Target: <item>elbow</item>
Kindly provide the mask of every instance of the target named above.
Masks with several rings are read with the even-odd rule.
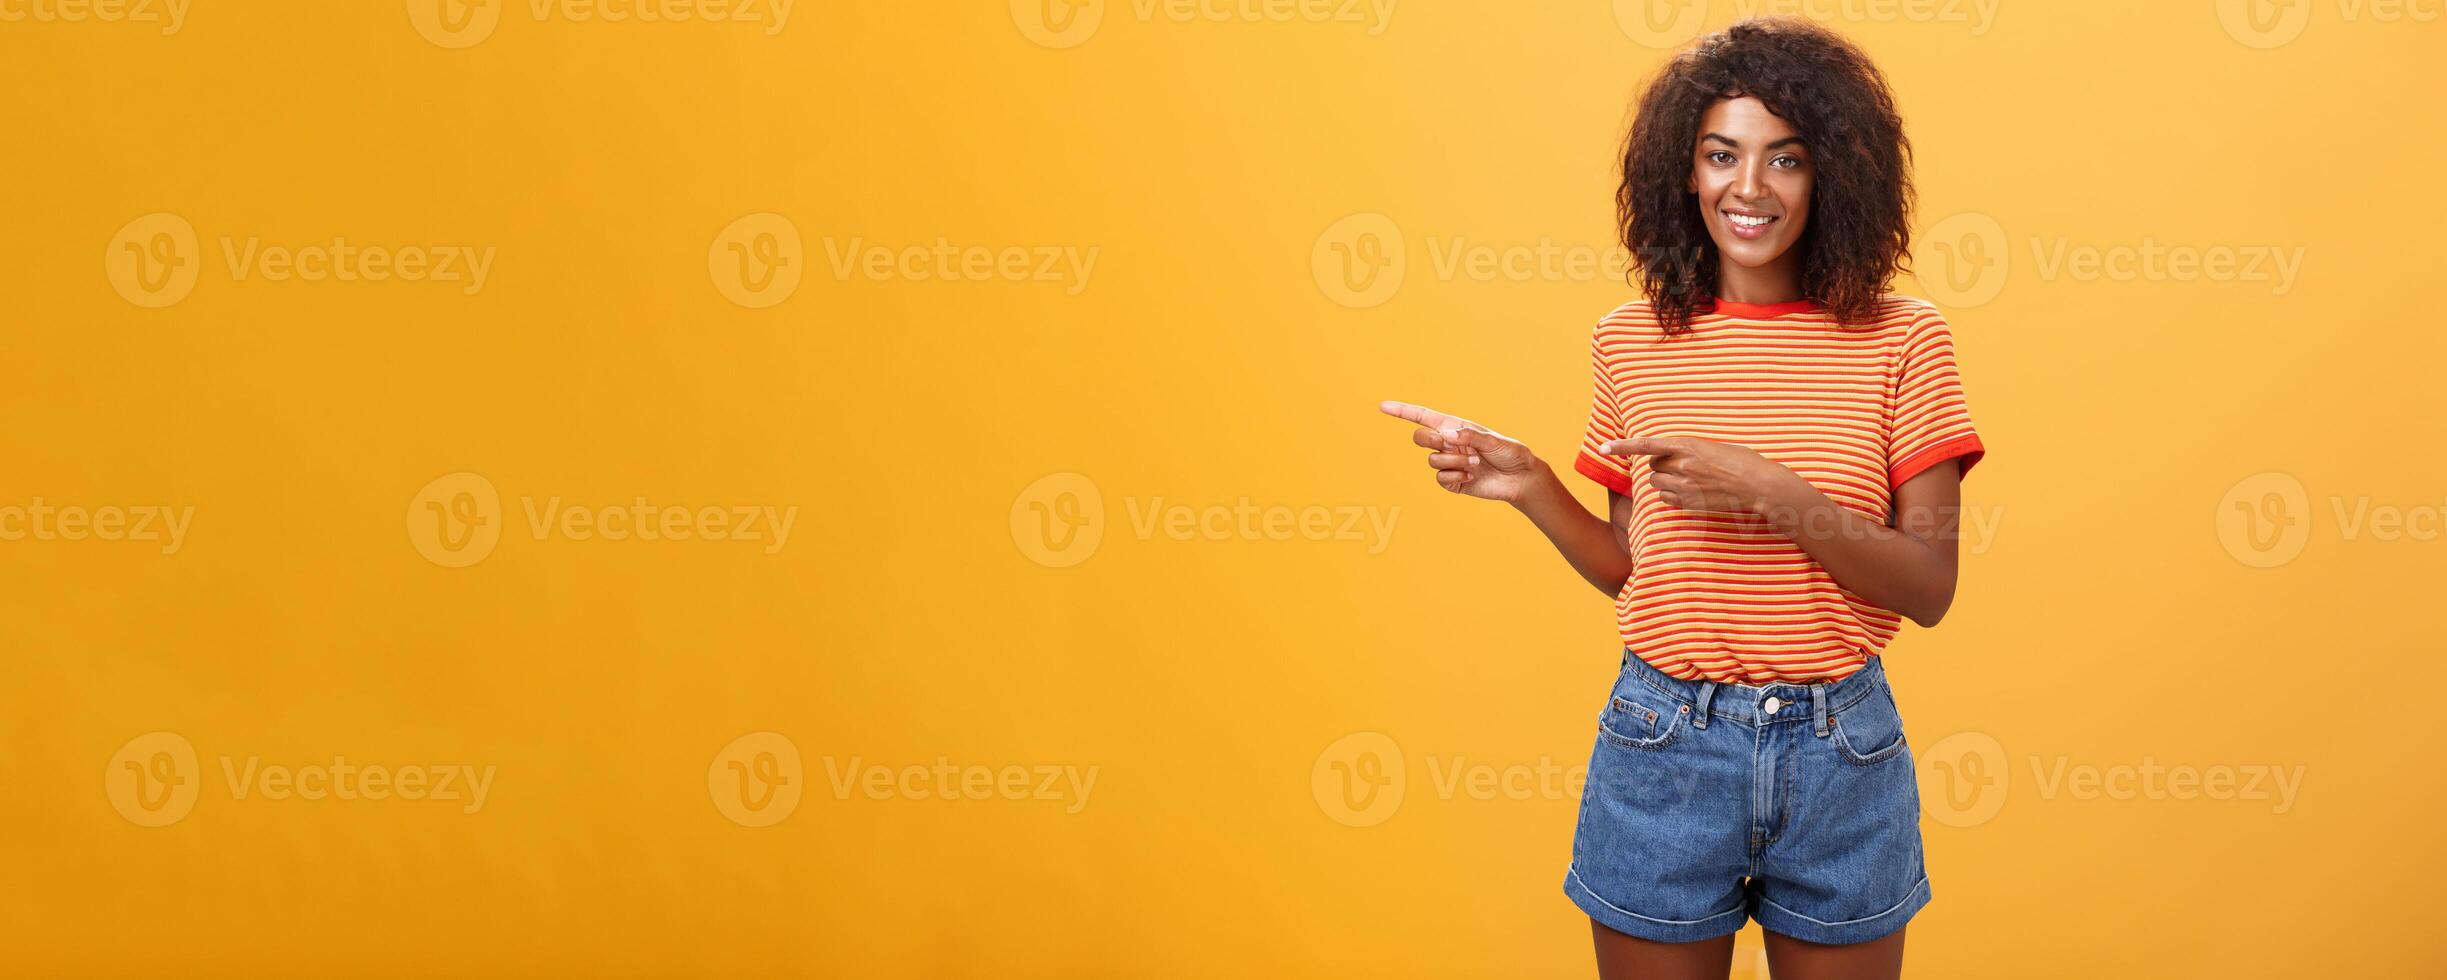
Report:
[[[1940,593],[1924,597],[1923,601],[1914,604],[1914,608],[1902,612],[1917,625],[1923,628],[1933,628],[1941,622],[1950,608],[1953,597],[1953,589],[1949,586]]]

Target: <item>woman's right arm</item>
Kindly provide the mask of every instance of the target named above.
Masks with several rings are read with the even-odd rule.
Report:
[[[1507,501],[1531,520],[1582,578],[1610,598],[1617,596],[1633,569],[1626,536],[1632,507],[1628,499],[1609,490],[1609,514],[1606,519],[1590,513],[1567,489],[1554,471],[1521,443],[1470,421],[1415,405],[1389,401],[1381,404],[1380,411],[1419,425],[1413,435],[1414,443],[1431,451],[1428,459],[1440,485],[1449,491],[1480,498]]]
[[[1596,517],[1571,495],[1551,469],[1540,460],[1537,479],[1514,504],[1546,536],[1578,574],[1609,598],[1617,597],[1634,568],[1629,554],[1627,531],[1631,508],[1630,499],[1608,490],[1610,520]]]

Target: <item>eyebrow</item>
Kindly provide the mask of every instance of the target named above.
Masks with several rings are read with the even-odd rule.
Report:
[[[1739,149],[1741,144],[1737,141],[1718,133],[1709,132],[1702,135],[1702,141],[1713,140],[1723,143],[1728,146]],[[1807,146],[1801,136],[1790,136],[1767,144],[1766,149],[1772,150],[1789,144]]]

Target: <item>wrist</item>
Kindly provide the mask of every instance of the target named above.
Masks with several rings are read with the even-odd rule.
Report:
[[[1765,494],[1753,501],[1752,508],[1753,514],[1788,536],[1792,536],[1803,524],[1805,516],[1812,509],[1826,500],[1806,479],[1787,470],[1784,479],[1780,481]]]
[[[1523,480],[1521,490],[1506,502],[1528,515],[1551,502],[1559,494],[1569,496],[1559,478],[1550,465],[1541,458],[1532,456],[1528,477]]]

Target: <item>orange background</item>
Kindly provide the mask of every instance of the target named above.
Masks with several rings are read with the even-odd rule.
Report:
[[[1560,461],[1587,411],[1589,325],[1630,295],[1619,279],[1534,259],[1608,251],[1613,150],[1630,93],[1676,42],[1670,6],[1397,4],[1383,21],[1303,20],[1331,7],[798,3],[787,22],[611,21],[505,0],[462,22],[430,2],[194,4],[181,21],[0,19],[8,184],[0,533],[46,506],[192,508],[183,540],[0,539],[0,609],[15,628],[0,674],[0,973],[23,975],[1554,976],[1589,972],[1587,924],[1559,892],[1576,806],[1570,785],[1617,658],[1606,607],[1515,514],[1439,491],[1379,399],[1410,399],[1490,423]],[[1861,42],[1891,75],[1919,153],[1922,284],[1950,318],[1988,456],[1965,490],[1994,533],[1967,543],[1960,598],[1939,630],[1906,630],[1888,661],[1921,772],[1934,903],[1911,924],[1910,976],[2386,974],[2447,954],[2422,912],[2446,866],[2425,678],[2437,662],[2447,480],[2431,306],[2447,25],[2329,4],[2044,4],[1880,5],[1806,5]],[[482,802],[236,797],[223,764],[491,770]],[[247,243],[491,250],[487,281],[305,281],[226,261]],[[796,511],[788,540],[610,540],[528,520],[558,506]],[[2085,792],[2055,772],[2124,780],[2144,766],[2296,774],[2288,800]],[[2143,246],[2294,256],[2291,282],[2091,269],[2053,256],[2138,256]],[[1095,259],[1085,275],[987,272],[1013,247]],[[1483,278],[1444,258],[1523,256]],[[449,515],[476,515],[499,539],[476,548]],[[1038,770],[1094,782],[1040,794]],[[194,280],[153,291],[162,257]],[[1735,973],[1760,975],[1750,926]]]

